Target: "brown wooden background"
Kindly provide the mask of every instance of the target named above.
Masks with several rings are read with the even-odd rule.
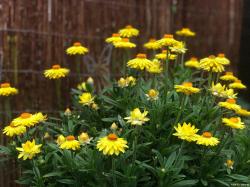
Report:
[[[244,0],[133,0],[0,0],[0,82],[9,81],[20,89],[20,94],[16,96],[12,99],[12,108],[15,113],[19,113],[25,111],[42,111],[46,113],[52,113],[57,110],[55,106],[55,91],[53,85],[53,81],[46,80],[42,75],[42,71],[54,64],[61,64],[72,69],[72,75],[68,78],[64,80],[62,92],[65,99],[65,107],[70,105],[70,88],[76,86],[77,82],[74,75],[75,69],[73,58],[67,57],[64,52],[67,47],[75,41],[80,41],[90,49],[90,55],[95,59],[96,63],[102,65],[102,61],[98,59],[105,44],[104,39],[126,25],[131,24],[140,30],[140,37],[137,41],[139,45],[148,40],[149,37],[154,36],[158,38],[162,37],[164,33],[172,33],[176,30],[182,27],[189,27],[197,33],[197,37],[189,42],[189,50],[188,57],[192,54],[198,57],[202,57],[223,52],[232,60],[234,70],[237,71],[237,66],[240,42],[242,8]],[[13,179],[17,177],[13,171],[15,167],[0,166],[1,173],[0,186],[14,186]],[[90,74],[97,80],[101,80],[103,75],[109,72],[108,67],[104,66],[105,71],[96,70],[88,71],[83,64],[82,67],[86,77]],[[2,118],[5,111],[3,109],[3,99],[0,98],[0,126],[4,126]],[[0,143],[4,143],[6,140],[2,138]]]

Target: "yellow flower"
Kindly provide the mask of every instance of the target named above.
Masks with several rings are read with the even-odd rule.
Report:
[[[246,86],[245,85],[241,83],[241,80],[237,80],[233,83],[229,84],[229,88],[236,89],[246,89]]]
[[[128,61],[127,66],[134,69],[142,70],[150,68],[150,65],[151,67],[153,63],[151,62],[153,61],[148,60],[146,54],[142,54],[140,53],[138,54],[137,54],[136,58],[133,59]]]
[[[234,161],[229,159],[228,159],[224,165],[228,167],[226,168],[233,169],[233,167]]]
[[[185,62],[185,66],[187,67],[199,69],[199,62],[196,57],[192,57],[191,59]]]
[[[206,71],[210,72],[214,72],[218,73],[219,72],[223,72],[224,70],[224,64],[221,63],[221,61],[216,60],[216,57],[212,55],[209,56],[209,57],[201,59],[200,62],[200,68]]]
[[[162,52],[155,55],[155,57],[156,59],[165,60],[167,59],[167,50],[162,50]],[[168,54],[168,59],[173,60],[177,59],[176,58],[176,55],[174,54],[170,54],[170,51]]]
[[[88,77],[87,82],[86,80],[87,84],[92,85],[94,84],[94,79],[92,77]]]
[[[153,59],[153,61],[151,62],[153,62],[151,66],[149,68],[145,69],[150,73],[158,74],[162,72],[163,70],[161,63],[158,59]]]
[[[90,94],[92,93],[86,92],[84,94],[83,92],[81,96],[79,96],[80,101],[79,102],[79,103],[85,105],[90,106],[93,102],[94,104],[94,97]]]
[[[183,28],[180,30],[176,31],[176,34],[180,36],[188,37],[192,37],[196,35],[196,33],[192,31],[188,28]]]
[[[63,135],[59,135],[56,141],[58,145],[60,145],[66,141],[66,139]]]
[[[236,100],[231,98],[232,99],[227,99],[226,102],[219,102],[218,104],[219,106],[230,110],[237,111],[242,108],[241,107],[241,106],[237,104],[236,105]]]
[[[52,69],[49,69],[44,71],[44,75],[46,78],[53,79],[59,79],[64,77],[68,75],[70,70],[65,68],[61,68],[61,66],[59,65],[54,65],[53,64]]]
[[[150,49],[155,50],[162,48],[161,47],[157,41],[156,43],[156,39],[152,38],[148,41],[148,42],[144,44],[144,46],[146,49]]]
[[[125,37],[129,38],[131,37],[138,36],[139,34],[139,30],[138,30],[130,25],[128,25],[124,28],[119,30],[119,33],[121,37]]]
[[[85,91],[87,90],[86,85],[86,84],[87,83],[83,82],[79,84],[78,83],[77,88],[78,90]]]
[[[235,110],[236,114],[243,116],[250,116],[250,111],[249,111],[245,109],[239,108],[241,109],[237,109],[236,112]]]
[[[190,95],[191,94],[200,92],[200,89],[198,88],[193,87],[192,83],[190,82],[185,82],[183,83],[181,84],[183,85],[176,85],[174,86],[176,90],[176,92],[181,92],[187,95]]]
[[[126,79],[124,79],[123,77],[119,79],[118,82],[117,82],[119,87],[123,88],[128,86],[128,81],[127,83]]]
[[[221,76],[220,79],[226,81],[235,81],[239,79],[233,75],[233,72],[225,72],[225,75]]]
[[[6,136],[12,137],[16,135],[20,135],[26,132],[26,127],[21,125],[17,126],[14,126],[12,122],[10,125],[5,127],[3,130],[3,134],[6,134]]]
[[[128,38],[122,38],[122,40],[121,41],[115,42],[113,43],[116,49],[117,48],[135,48],[136,46],[136,44],[135,44],[131,42],[130,42]]]
[[[226,58],[224,53],[219,53],[217,57],[216,58],[217,61],[224,65],[229,65],[230,63],[229,59]]]
[[[136,78],[132,77],[134,76],[130,76],[126,78],[126,83],[127,81],[128,85],[133,86],[136,84]]]
[[[185,140],[189,142],[195,141],[197,140],[197,136],[196,132],[197,133],[199,129],[198,129],[193,125],[189,123],[187,125],[185,121],[182,126],[181,126],[180,122],[176,128],[176,126],[174,127],[176,131],[177,132],[172,135],[179,137],[177,138],[184,140]]]
[[[69,55],[83,55],[87,53],[88,53],[89,50],[85,47],[83,46],[82,45],[80,42],[75,42],[72,47],[67,48],[66,53]]]
[[[154,89],[150,89],[147,94],[145,94],[147,98],[147,100],[156,100],[160,97],[157,96],[159,96],[159,92],[158,91]]]
[[[31,159],[37,154],[41,152],[40,147],[41,149],[42,144],[38,144],[38,145],[35,144],[35,140],[33,138],[33,141],[28,141],[22,144],[22,147],[17,147],[16,149],[20,152],[18,156],[19,159],[22,158],[24,159],[22,160]]]
[[[34,126],[39,123],[46,120],[47,118],[47,116],[42,114],[43,113],[39,112],[34,114],[26,113],[22,113],[19,117],[15,118],[12,122],[14,126],[23,126],[30,127]]]
[[[72,113],[70,109],[68,107],[64,112],[65,117],[66,116],[70,116]]]
[[[130,112],[130,116],[123,118],[126,120],[127,120],[128,123],[131,123],[131,125],[140,125],[140,126],[146,122],[149,121],[149,118],[146,117],[148,113],[148,111],[144,111],[142,114],[139,108],[135,108],[134,110]]]
[[[125,152],[125,148],[128,148],[127,143],[127,141],[122,138],[120,138],[115,134],[110,134],[107,136],[103,137],[98,140],[97,144],[97,148],[98,150],[103,152],[104,155],[118,155]]]
[[[98,104],[94,103],[93,103],[90,105],[92,109],[96,110],[100,109],[99,108]]]
[[[175,40],[172,34],[165,34],[163,38],[157,41],[161,47],[168,47],[172,46],[177,43],[177,40]]]
[[[118,127],[116,123],[112,123],[110,127],[111,130],[117,130]]]
[[[0,84],[0,96],[7,96],[14,95],[18,94],[18,90],[15,88],[10,86],[10,83],[4,83]]]
[[[122,40],[122,38],[121,38],[119,33],[113,33],[111,37],[107,38],[105,41],[108,43],[112,43],[112,44],[116,42],[118,42]]]
[[[211,146],[215,146],[219,144],[220,140],[219,142],[218,138],[211,136],[213,135],[209,132],[205,132],[201,135],[198,135],[197,138],[197,142],[195,142],[199,145]]]
[[[92,137],[90,138],[88,134],[89,133],[82,132],[78,137],[78,141],[82,144],[89,144],[90,142],[93,138]]]
[[[244,123],[242,122],[240,117],[233,117],[229,118],[222,118],[222,122],[227,126],[232,127],[230,128],[240,129],[244,129],[245,127]]]
[[[212,94],[218,97],[227,98],[236,98],[237,93],[236,92],[235,94],[233,89],[227,89],[225,85],[221,85],[220,83],[214,84],[214,83],[213,81],[212,86],[209,90],[210,90]]]
[[[73,136],[67,136],[65,141],[60,144],[60,147],[61,149],[76,150],[80,149],[80,145],[79,141],[75,140],[75,137]]]
[[[170,47],[171,52],[182,54],[186,53],[187,49],[186,47],[185,49],[185,44],[182,42],[177,41],[174,45]]]

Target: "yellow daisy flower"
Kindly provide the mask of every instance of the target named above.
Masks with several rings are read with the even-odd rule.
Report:
[[[60,135],[58,136],[56,141],[58,145],[60,145],[66,141],[66,138],[62,135]]]
[[[128,25],[124,28],[119,30],[119,33],[121,37],[125,37],[129,38],[131,37],[138,36],[139,34],[139,30],[138,30],[130,25]]]
[[[214,72],[218,73],[219,72],[223,72],[224,70],[224,64],[220,63],[222,62],[215,59],[217,58],[213,55],[210,55],[209,57],[201,59],[200,62],[200,68],[206,71],[210,72]]]
[[[153,62],[151,66],[150,67],[146,69],[149,73],[158,74],[162,72],[163,70],[161,63],[158,59],[153,59],[153,61],[151,62]]]
[[[6,134],[6,136],[12,137],[16,135],[20,135],[25,133],[26,131],[26,127],[21,125],[19,126],[14,126],[12,122],[10,125],[5,127],[3,130],[3,134]]]
[[[219,53],[217,57],[216,58],[217,61],[224,65],[229,65],[230,63],[229,59],[226,58],[224,53]]]
[[[135,108],[134,110],[130,112],[130,116],[123,118],[126,120],[127,120],[128,123],[131,123],[131,125],[140,125],[140,126],[146,122],[150,120],[150,119],[146,117],[148,113],[149,112],[145,110],[142,114],[139,108]]]
[[[231,99],[227,99],[226,102],[219,102],[218,104],[219,106],[230,110],[237,111],[242,108],[241,107],[241,106],[237,104],[236,105],[236,100],[232,98]]]
[[[162,50],[162,52],[155,55],[155,57],[156,59],[165,60],[167,59],[167,50]],[[168,58],[168,59],[173,60],[175,60],[177,56],[174,54],[170,54],[170,53],[169,51]]]
[[[236,98],[237,94],[236,92],[235,94],[233,89],[231,89],[226,88],[226,86],[225,85],[221,85],[221,83],[214,84],[214,83],[213,81],[211,88],[209,89],[213,95],[218,97],[225,98]]]
[[[243,116],[250,116],[250,111],[249,111],[245,109],[239,108],[241,109],[237,109],[236,112],[235,110],[236,114]]]
[[[175,40],[172,34],[165,34],[163,38],[157,41],[161,47],[168,47],[172,46],[177,43],[177,40]]]
[[[74,45],[66,49],[66,53],[69,55],[83,55],[87,53],[88,53],[89,50],[85,47],[83,46],[82,45],[80,42],[76,42],[73,44]]]
[[[107,38],[105,41],[108,43],[112,43],[112,44],[116,42],[118,42],[122,40],[122,38],[121,38],[119,33],[113,33],[111,37]]]
[[[235,81],[239,79],[233,75],[233,72],[225,72],[225,75],[221,76],[220,79],[226,81]]]
[[[177,132],[172,135],[179,137],[177,138],[184,140],[185,140],[189,142],[195,141],[197,140],[197,136],[196,132],[197,133],[199,129],[198,129],[193,125],[189,123],[184,122],[182,125],[179,122],[177,128],[176,126],[174,127],[176,131]]]
[[[185,44],[182,42],[177,41],[174,45],[170,47],[171,52],[182,54],[186,53],[187,49],[186,47],[185,49]]]
[[[128,61],[127,66],[130,68],[141,70],[143,70],[151,67],[149,66],[152,66],[153,62],[148,59],[147,58],[146,54],[144,54],[138,53],[140,54],[137,54],[136,58],[133,59]]]
[[[196,33],[192,31],[188,28],[183,28],[180,30],[176,31],[176,35],[187,37],[192,37],[196,35]]]
[[[92,93],[86,92],[85,93],[81,93],[83,94],[79,96],[80,101],[78,102],[81,104],[89,106],[94,103],[94,97],[90,94]]]
[[[18,94],[18,89],[15,88],[10,86],[10,83],[4,83],[0,84],[0,96],[7,96],[14,95]]]
[[[191,57],[191,59],[189,59],[189,60],[185,62],[185,66],[187,67],[199,69],[199,62],[196,57]]]
[[[198,135],[197,138],[197,142],[195,142],[199,145],[211,146],[215,146],[219,144],[220,140],[219,142],[218,138],[211,136],[213,135],[209,132],[205,132],[201,135]]]
[[[89,144],[90,142],[93,138],[92,137],[90,138],[88,134],[89,133],[82,132],[78,137],[78,142],[79,140],[80,144]]]
[[[24,160],[28,159],[32,159],[35,155],[41,152],[40,147],[41,149],[42,144],[40,144],[36,145],[34,138],[33,141],[28,141],[22,144],[22,147],[17,147],[16,149],[20,152],[18,156],[19,160],[21,158]]]
[[[158,91],[154,89],[150,89],[147,94],[145,94],[147,98],[147,100],[157,100],[159,97],[159,92]]]
[[[126,78],[125,80],[122,76],[117,82],[119,87],[123,88],[128,86],[128,82],[126,80]]]
[[[125,152],[125,148],[128,148],[127,141],[122,138],[120,138],[115,134],[112,133],[107,136],[100,138],[97,143],[97,146],[96,146],[99,151],[102,151],[104,155],[114,155],[114,154],[118,156],[120,153],[124,153]]]
[[[224,165],[228,167],[226,168],[233,169],[234,161],[229,159],[228,159]]]
[[[181,92],[187,95],[190,95],[191,94],[200,92],[200,89],[198,88],[193,87],[192,83],[190,82],[185,82],[183,83],[181,84],[183,85],[175,85],[174,87],[176,90],[176,92]]]
[[[222,122],[227,126],[232,127],[230,128],[240,129],[244,129],[245,127],[244,123],[242,122],[240,117],[233,117],[229,118],[222,118]]]
[[[122,38],[122,40],[117,42],[115,42],[112,44],[116,47],[114,48],[135,48],[136,46],[137,45],[131,42],[130,41],[128,38]]]
[[[128,84],[128,85],[133,86],[136,84],[136,78],[132,77],[134,76],[130,76],[126,78],[126,80]]]
[[[47,120],[47,116],[42,114],[43,113],[39,112],[34,114],[28,113],[22,113],[19,117],[15,118],[12,122],[14,126],[23,126],[30,127],[34,126],[39,123],[43,121]]]
[[[233,82],[234,83],[229,84],[229,88],[236,89],[246,89],[246,86],[243,84],[242,84],[241,80],[237,80]]]
[[[59,65],[53,65],[52,68],[44,71],[44,75],[46,78],[53,79],[59,79],[67,76],[68,75],[70,70],[65,68],[61,68],[61,66]]]
[[[161,47],[157,41],[156,43],[156,39],[152,38],[148,41],[148,42],[144,44],[144,48],[149,49],[156,50],[161,48]]]
[[[75,140],[75,137],[73,136],[67,136],[65,141],[60,144],[60,147],[61,149],[74,150],[74,151],[80,149],[80,145],[79,141]]]

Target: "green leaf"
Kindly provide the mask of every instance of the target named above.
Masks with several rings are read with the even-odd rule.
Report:
[[[63,175],[65,173],[63,172],[53,172],[46,174],[42,177],[46,178],[50,177],[59,176],[59,177]]]
[[[75,180],[69,179],[61,179],[56,181],[60,182],[58,183],[69,184],[75,184]]]
[[[0,153],[3,154],[9,155],[11,152],[11,150],[7,147],[0,145]]]
[[[176,156],[176,152],[173,152],[169,157],[166,162],[165,167],[165,168],[169,168],[172,167],[173,164],[175,160]]]
[[[196,179],[194,180],[183,180],[173,184],[172,187],[181,187],[192,186],[198,183],[200,181]]]

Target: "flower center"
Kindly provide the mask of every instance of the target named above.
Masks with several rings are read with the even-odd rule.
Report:
[[[235,83],[241,83],[241,80],[236,80]]]
[[[127,38],[122,38],[122,41],[125,42],[129,42],[129,39]]]
[[[228,99],[225,101],[231,104],[235,104],[236,102],[236,100],[231,98],[229,99]]]
[[[226,72],[225,75],[233,75],[233,72]]]
[[[62,67],[60,65],[56,64],[57,65],[53,65],[52,68],[53,69],[60,69]]]
[[[1,86],[1,88],[6,88],[10,87],[10,83],[2,83]]]
[[[191,57],[191,61],[197,61],[197,58],[195,57]]]
[[[11,123],[9,126],[14,128],[14,126],[15,128],[14,123]]]
[[[76,42],[72,45],[77,46],[81,46],[81,43],[80,42]]]
[[[165,33],[164,38],[173,38],[173,35],[171,34],[166,34]]]
[[[213,135],[209,132],[203,132],[202,136],[206,138],[211,138],[212,136]]]
[[[126,28],[126,29],[130,29],[133,28],[131,25],[127,25]]]
[[[162,50],[162,53],[165,54],[167,53],[167,50]]]
[[[113,134],[109,134],[108,137],[108,139],[114,141],[115,139],[116,141],[118,137],[117,136],[117,135],[112,133]]]
[[[114,33],[113,32],[112,37],[120,37],[120,34],[118,33]]]
[[[75,140],[75,137],[71,135],[66,137],[67,141],[71,141]]]
[[[239,121],[239,119],[235,117],[231,117],[233,118],[230,118],[230,121],[234,123],[238,123]]]
[[[182,84],[182,85],[188,87],[192,87],[194,85],[190,82],[185,82],[183,83]]]
[[[139,54],[138,53],[136,57],[141,59],[145,59],[147,57],[146,54],[140,53]]]
[[[218,57],[223,57],[221,58],[225,57],[225,54],[224,53],[220,53],[219,52]]]
[[[214,55],[210,55],[209,58],[210,59],[214,59],[216,57]]]
[[[149,90],[148,94],[150,97],[154,97],[158,94],[157,93],[154,89],[150,89],[152,90]]]
[[[26,119],[31,117],[33,115],[29,113],[23,113],[19,116],[23,119]]]
[[[149,42],[155,42],[157,40],[154,38],[150,38]]]

